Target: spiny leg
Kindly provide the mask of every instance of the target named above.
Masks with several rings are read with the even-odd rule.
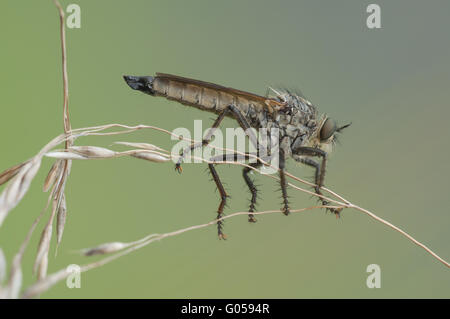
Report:
[[[314,148],[306,147],[301,147],[298,151],[298,155],[302,155],[315,156],[322,157],[322,163],[320,164],[313,160],[309,158],[303,158],[299,161],[307,165],[315,168],[315,185],[316,183],[315,190],[316,194],[323,195],[320,189],[323,185],[324,180],[325,176],[325,171],[327,158],[327,154],[324,150]],[[337,209],[331,208],[330,211],[334,213],[338,217],[342,210],[342,208]],[[329,202],[321,198],[322,205],[328,205]]]
[[[175,166],[175,170],[181,173],[182,169],[181,164],[185,158],[186,154],[190,153],[197,148],[205,146],[209,144],[215,131],[219,126],[221,122],[222,122],[228,111],[228,108],[223,110],[213,124],[204,138],[201,142],[191,144],[190,146],[183,149],[182,153],[177,162]]]
[[[252,144],[257,148],[257,140],[248,122],[242,114],[237,107],[231,104],[221,112],[209,130],[202,142],[195,143],[184,149],[183,149],[182,153],[175,166],[175,170],[181,173],[182,171],[181,163],[184,161],[185,155],[200,147],[206,146],[210,143],[214,132],[218,128],[228,112],[232,113],[239,124],[244,130],[247,134]]]
[[[217,129],[224,118],[228,112],[232,113],[240,125],[244,130],[249,138],[251,142],[257,149],[258,145],[257,140],[249,124],[238,108],[233,105],[229,105],[228,107],[221,112],[219,116],[214,123],[201,143],[197,143],[192,145],[188,148],[186,148],[187,151],[191,151],[196,148],[201,146],[205,146],[209,144],[215,129]],[[218,219],[222,217],[224,208],[226,204],[226,200],[228,196],[213,165],[215,164],[208,164],[211,173],[218,189],[221,197],[221,203],[219,204],[217,217]],[[226,237],[222,230],[223,228],[223,221],[221,220],[217,222],[218,231],[218,235],[220,239],[226,239]],[[183,160],[185,152],[183,151],[182,155],[178,161],[175,168],[177,171],[181,172],[181,163]],[[238,155],[239,154],[235,153],[234,155],[237,159]],[[248,154],[246,154],[244,158],[248,159]]]
[[[247,120],[242,114],[236,106],[232,105],[231,104],[228,108],[233,115],[234,115],[240,126],[246,133],[250,141],[257,150],[258,150],[258,141],[254,133],[251,129],[251,127]]]
[[[260,156],[259,151],[259,144],[257,139],[254,133],[251,129],[251,127],[246,119],[242,114],[235,106],[231,105],[230,108],[242,129],[246,132],[248,137],[250,141],[257,150],[257,155]],[[250,191],[252,196],[250,205],[249,212],[255,212],[255,206],[257,198],[257,190],[253,182],[248,175],[248,174],[251,169],[252,168],[246,167],[243,170],[243,176],[246,183]],[[257,222],[253,214],[248,214],[248,222]],[[252,163],[248,165],[256,168],[262,165],[262,164],[258,159],[257,163]],[[234,153],[235,157],[238,154]]]
[[[285,215],[289,215],[290,212],[289,208],[289,204],[287,192],[287,185],[285,173],[285,155],[284,150],[280,148],[279,153],[279,168],[280,168],[279,172],[281,191],[282,191],[283,205],[282,210]]]
[[[252,180],[248,175],[248,174],[252,169],[249,167],[244,167],[243,170],[243,177],[251,193],[251,199],[249,208],[249,212],[254,212],[257,198],[257,191],[258,191]],[[251,222],[255,222],[257,221],[253,214],[249,214],[248,217],[248,221]],[[248,165],[253,166],[255,169],[263,164],[257,163],[253,163]]]
[[[239,110],[238,108],[231,104],[226,110],[228,110],[232,113],[242,129],[245,131],[250,141],[257,150],[258,148],[258,142],[256,137],[251,129],[251,126]],[[225,204],[227,195],[221,183],[217,173],[214,168],[214,164],[209,164],[209,167],[221,195],[222,200],[218,210],[218,216],[223,214],[223,207]],[[254,212],[257,195],[257,191],[256,188],[251,180],[247,175],[248,171],[247,172],[243,171],[244,178],[252,194],[250,209],[251,212]],[[232,155],[235,162],[237,162],[241,159],[249,159],[249,154],[247,153],[244,155],[235,153],[233,154],[224,154],[221,159],[221,161],[227,161]],[[219,238],[225,238],[222,232],[222,222],[219,220],[218,225]],[[253,214],[249,214],[249,222],[257,222]],[[254,163],[250,164],[251,166],[256,165],[262,165],[258,160],[258,163]],[[220,160],[220,157],[215,157],[214,161],[218,159]],[[260,153],[258,151],[257,155]]]
[[[214,167],[214,164],[208,164],[208,166],[212,175],[214,181],[220,194],[221,200],[217,212],[217,219],[219,219],[223,217],[223,211],[226,204],[226,200],[228,196],[225,190],[217,172]],[[221,220],[217,221],[217,227],[219,239],[226,239],[226,237],[222,230],[223,228],[223,222],[224,221]]]
[[[249,212],[254,212],[257,198],[257,189],[252,180],[247,174],[252,170],[250,167],[243,167],[243,177],[252,195],[250,204],[249,208]],[[251,157],[249,153],[242,154],[236,153],[226,153],[228,154],[219,155],[211,158],[210,161],[213,162],[224,162],[226,161],[239,162],[244,159],[247,160]],[[248,214],[248,222],[255,222],[257,221],[253,214]],[[259,159],[257,163],[253,163],[247,164],[250,166],[256,168],[262,165]]]

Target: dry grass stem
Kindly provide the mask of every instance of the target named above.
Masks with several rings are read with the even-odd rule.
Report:
[[[152,234],[134,242],[126,243],[121,243],[119,242],[103,244],[93,248],[82,250],[82,253],[89,256],[99,254],[104,254],[119,251],[117,253],[95,262],[81,266],[81,272],[85,272],[94,269],[98,268],[111,262],[119,258],[127,255],[154,242],[166,238],[180,235],[186,232],[203,228],[214,225],[220,220],[223,220],[243,215],[248,215],[248,212],[238,212],[231,214],[204,224],[196,225],[171,232],[162,234]],[[22,296],[22,298],[32,298],[44,292],[60,281],[66,279],[70,274],[67,269],[63,269],[48,276],[44,279],[38,281],[27,289]],[[340,206],[325,206],[321,205],[301,209],[291,210],[292,213],[298,213],[314,209],[323,208],[337,208]],[[282,210],[271,210],[269,211],[255,212],[254,215],[261,215],[278,213],[282,214]]]

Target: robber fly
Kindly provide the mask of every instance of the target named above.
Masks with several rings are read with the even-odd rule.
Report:
[[[225,116],[235,119],[245,132],[252,131],[248,129],[279,128],[279,174],[283,205],[282,210],[285,215],[289,215],[289,205],[285,172],[285,160],[290,157],[297,161],[315,169],[315,192],[322,196],[321,187],[324,181],[327,156],[336,140],[336,135],[349,125],[338,126],[334,120],[324,115],[319,116],[316,107],[309,101],[299,94],[295,94],[286,90],[280,91],[273,90],[276,95],[265,97],[235,89],[221,86],[211,83],[158,72],[155,76],[124,76],[125,81],[131,88],[153,96],[160,96],[190,106],[219,115],[210,129],[215,129],[219,127]],[[208,166],[221,198],[217,213],[217,219],[222,217],[228,195],[223,186],[213,162]],[[249,210],[249,222],[255,222],[254,212],[257,198],[257,190],[253,181],[249,178],[250,167],[244,167],[243,172],[243,177],[250,191],[251,195]],[[201,142],[192,144],[183,152],[176,164],[175,169],[181,173],[181,164],[186,154],[197,148],[207,146],[210,142],[214,131],[210,130]],[[219,238],[224,238],[222,221],[217,222]],[[259,161],[249,165],[256,168],[263,164]],[[341,209],[331,209],[338,217]],[[231,154],[224,154],[223,159],[229,159]],[[321,199],[322,204],[327,205],[328,201]],[[318,157],[320,161],[313,160]]]

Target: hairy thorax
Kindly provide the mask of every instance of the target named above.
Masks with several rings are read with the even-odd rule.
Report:
[[[271,114],[266,110],[263,111],[250,108],[245,116],[250,120],[250,125],[255,128],[261,129],[267,129],[270,137],[273,128],[278,129],[280,148],[288,157],[292,156],[292,151],[298,147],[303,146],[318,148],[328,148],[321,143],[318,137],[318,129],[321,123],[321,118],[318,118],[317,110],[314,105],[304,98],[300,96],[288,93],[284,93],[277,96],[280,101],[286,103],[284,107]]]

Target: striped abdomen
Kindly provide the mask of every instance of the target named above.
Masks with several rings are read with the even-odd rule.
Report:
[[[156,76],[124,76],[125,81],[132,88],[154,96],[161,96],[171,100],[203,110],[216,113],[220,113],[231,105],[236,107],[248,121],[252,127],[264,127],[268,119],[267,114],[273,114],[274,111],[284,108],[286,104],[274,99],[265,97],[231,88],[225,87],[211,83],[168,74],[156,73]]]
[[[165,97],[170,100],[173,100],[183,104],[193,106],[200,109],[209,111],[219,113],[232,104],[238,108],[242,112],[244,116],[248,114],[249,108],[253,111],[262,111],[265,107],[263,102],[251,98],[240,93],[240,91],[223,87],[210,83],[187,79],[174,76],[158,75],[153,78],[152,87],[154,95]]]

